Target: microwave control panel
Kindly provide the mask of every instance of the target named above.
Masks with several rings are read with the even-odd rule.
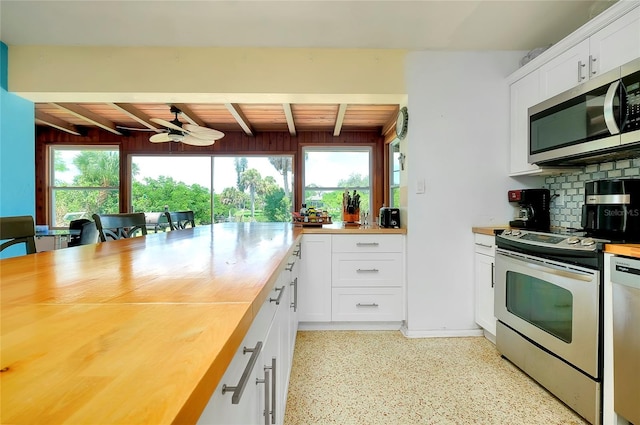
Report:
[[[626,104],[627,108],[626,121],[623,125],[625,132],[640,130],[640,71],[622,79],[626,93]]]

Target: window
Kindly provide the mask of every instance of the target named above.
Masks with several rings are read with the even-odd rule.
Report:
[[[351,147],[339,149],[333,148],[303,148],[304,160],[304,179],[303,183],[304,191],[304,198],[303,203],[327,211],[329,215],[333,217],[333,221],[340,221],[342,212],[342,202],[344,190],[355,191],[360,194],[360,206],[361,212],[371,211],[371,195],[372,191],[371,184],[371,149]]]
[[[243,157],[221,156],[132,156],[131,166],[132,196],[131,203],[135,212],[162,212],[165,206],[171,211],[184,210],[194,210],[196,224],[209,224],[213,222],[244,221],[259,221],[264,222],[291,221],[291,214],[293,177],[291,156],[255,156]]]
[[[400,172],[401,168],[400,159],[400,143],[398,139],[389,144],[389,198],[390,207],[400,207]]]
[[[95,148],[83,147],[50,147],[50,189],[49,193],[51,210],[50,209],[52,227],[68,227],[71,220],[82,218],[90,218],[93,213],[119,213],[119,177],[120,161],[118,148],[114,146],[103,146]]]

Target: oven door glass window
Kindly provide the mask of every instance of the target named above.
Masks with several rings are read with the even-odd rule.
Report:
[[[573,297],[570,291],[548,282],[532,276],[512,271],[508,271],[506,275],[506,307],[509,312],[567,343],[571,343],[572,339]]]

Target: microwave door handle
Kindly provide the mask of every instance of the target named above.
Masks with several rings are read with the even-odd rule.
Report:
[[[620,80],[619,80],[612,83],[609,87],[605,96],[604,103],[604,109],[603,111],[606,125],[609,131],[612,135],[621,133],[620,131],[614,115],[613,108],[614,101],[620,84]]]

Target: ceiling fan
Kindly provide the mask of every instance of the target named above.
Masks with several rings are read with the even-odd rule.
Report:
[[[206,146],[213,145],[215,141],[224,137],[224,133],[213,129],[192,124],[184,124],[179,121],[178,116],[182,111],[175,106],[171,105],[171,113],[175,114],[175,118],[171,121],[167,121],[159,118],[151,118],[150,121],[165,127],[167,131],[151,136],[149,140],[154,143],[160,143],[173,141],[196,146]]]

